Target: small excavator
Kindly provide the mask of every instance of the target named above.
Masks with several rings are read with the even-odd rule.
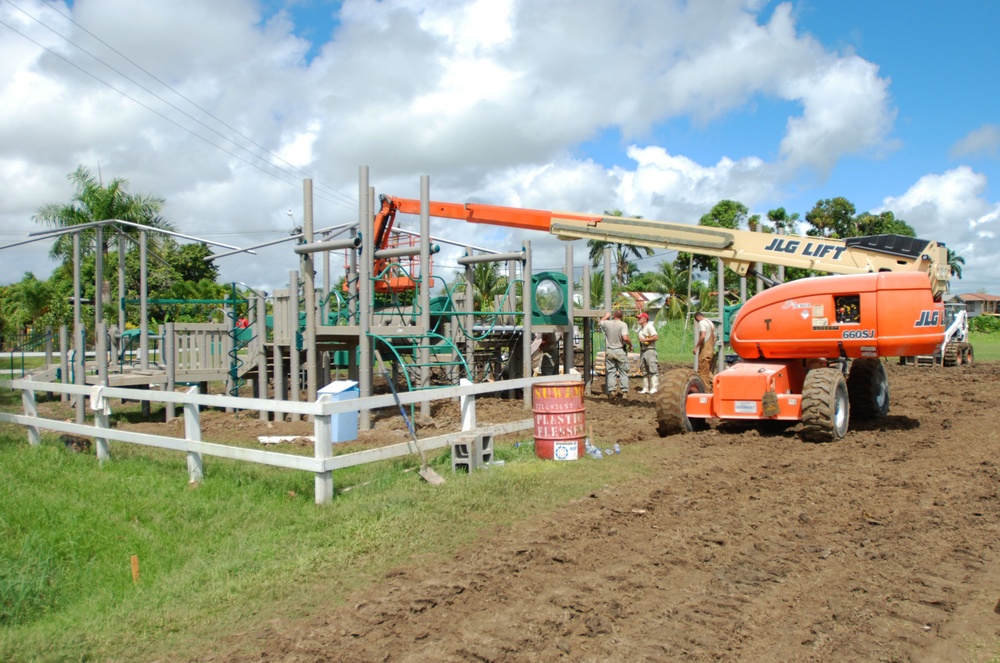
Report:
[[[842,240],[761,233],[634,218],[430,201],[430,216],[547,232],[563,239],[591,239],[715,256],[741,276],[749,275],[757,262],[797,267],[839,275],[804,279],[774,286],[750,298],[741,308],[730,330],[730,344],[742,361],[715,375],[710,386],[692,370],[676,369],[663,376],[657,402],[658,431],[662,436],[706,429],[710,418],[759,421],[766,427],[779,427],[802,421],[801,437],[810,441],[833,441],[845,436],[852,416],[859,420],[885,417],[889,409],[889,384],[881,357],[929,354],[942,345],[945,333],[945,311],[941,300],[951,276],[945,245],[931,241],[896,235],[879,235]],[[420,201],[383,196],[375,221],[376,234],[388,233],[397,212],[419,214]]]

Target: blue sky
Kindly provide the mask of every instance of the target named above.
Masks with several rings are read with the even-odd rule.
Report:
[[[301,178],[315,178],[319,226],[355,219],[358,166],[368,165],[376,192],[416,198],[420,175],[430,175],[433,199],[589,212],[617,208],[649,218],[693,223],[723,197],[742,201],[759,215],[780,206],[803,215],[820,199],[843,195],[863,211],[892,210],[925,237],[945,242],[967,258],[965,277],[952,291],[1000,290],[1000,170],[1000,122],[995,81],[1000,49],[992,32],[1000,22],[1000,3],[963,2],[945,7],[929,2],[706,0],[695,2],[499,0],[351,0],[341,3],[300,0],[153,1],[81,0],[72,3],[14,0],[0,4],[0,55],[8,65],[0,75],[0,171],[10,186],[0,201],[0,244],[17,241],[39,228],[30,218],[42,204],[71,197],[66,175],[80,164],[129,180],[133,191],[158,193],[167,199],[166,216],[183,232],[242,246],[281,237],[290,228],[288,209],[301,220]],[[538,267],[559,267],[564,257],[562,244],[542,236],[435,221],[432,233],[507,250],[531,239]],[[220,263],[222,279],[278,288],[296,260],[286,245]],[[0,282],[17,281],[26,270],[45,277],[53,266],[41,244],[0,253]],[[446,250],[439,260],[445,270],[456,255]]]

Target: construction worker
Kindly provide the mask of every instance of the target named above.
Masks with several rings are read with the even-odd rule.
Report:
[[[712,390],[712,362],[716,337],[714,324],[704,316],[702,312],[695,312],[695,340],[694,353],[698,358],[698,373],[708,390]]]
[[[658,360],[656,346],[658,336],[655,327],[650,321],[647,313],[641,312],[638,316],[639,325],[638,336],[641,354],[640,359],[640,369],[645,383],[639,393],[656,394],[658,389]]]
[[[599,322],[599,327],[605,335],[606,346],[605,355],[606,393],[611,401],[616,398],[616,389],[620,385],[621,391],[619,395],[623,397],[628,395],[629,387],[628,376],[629,372],[628,357],[627,353],[633,349],[628,333],[628,326],[623,320],[623,314],[621,310],[615,310],[613,314],[609,312],[604,315]]]

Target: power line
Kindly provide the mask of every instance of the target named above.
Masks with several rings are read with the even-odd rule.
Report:
[[[10,5],[98,62],[161,101],[258,160],[277,170],[281,175],[263,168],[256,164],[195,132],[78,65],[74,62],[37,41],[1,19],[0,23],[19,35],[104,85],[195,137],[266,174],[299,189],[301,183],[287,180],[282,175],[291,175],[245,147],[176,106],[122,72],[59,33],[38,19],[7,0]],[[288,163],[201,108],[114,49],[85,29],[78,26],[100,42],[200,110],[282,162]],[[345,202],[322,195],[322,190],[315,194],[317,198],[345,207],[353,211],[357,209],[354,201],[331,187],[330,192],[350,202],[350,207]],[[292,168],[308,176],[308,174],[292,166]]]

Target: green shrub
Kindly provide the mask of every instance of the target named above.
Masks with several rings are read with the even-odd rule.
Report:
[[[969,324],[970,330],[976,332],[990,334],[1000,331],[1000,318],[986,315],[981,315],[969,319]]]

